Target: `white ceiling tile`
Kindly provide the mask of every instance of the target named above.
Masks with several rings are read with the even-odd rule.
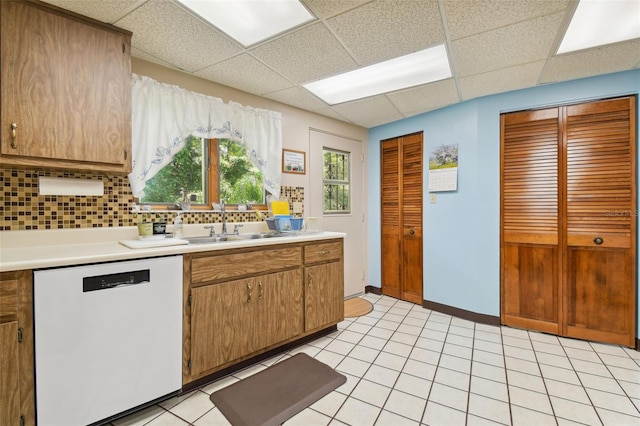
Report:
[[[316,23],[280,37],[274,40],[250,49],[252,54],[271,67],[280,71],[282,75],[297,83],[305,83],[353,69],[357,64],[331,34],[322,23]]]
[[[445,42],[445,34],[441,19],[437,0],[423,0],[421,1],[383,1],[369,3],[360,7],[327,20],[327,24],[344,44],[360,65],[368,65],[400,56],[430,47]]]
[[[293,87],[266,95],[264,96],[273,100],[311,111],[328,107],[325,103],[321,101],[307,91],[298,87]]]
[[[315,110],[312,112],[319,114],[338,120],[346,122],[350,122],[349,121],[346,117],[342,116],[329,107],[328,107],[317,110]]]
[[[536,18],[557,12],[566,11],[570,1],[564,0],[444,0],[445,17],[452,40],[487,31],[497,28]]]
[[[111,0],[107,1],[101,0],[45,0],[46,2],[62,8],[94,19],[103,22],[112,24],[124,16],[139,5],[147,0]]]
[[[615,44],[557,56],[554,56],[548,60],[539,82],[542,83],[549,83],[563,81],[616,72],[637,67],[640,62],[640,38],[629,41]]]
[[[150,0],[115,24],[133,32],[132,45],[141,50],[171,64],[180,69],[190,72],[196,71],[239,53],[243,50],[215,29],[173,2],[162,0]]]
[[[241,55],[231,58],[196,72],[194,74],[200,77],[231,87],[251,93],[262,95],[294,86],[293,84],[248,54],[241,54]]]
[[[371,0],[301,0],[315,16],[319,18],[327,18],[369,2]]]
[[[549,55],[556,39],[556,35],[562,23],[564,13],[557,13],[532,20],[501,28],[465,38],[453,42],[453,54],[458,74],[462,77],[514,66],[520,64],[546,59]]]
[[[373,97],[332,106],[332,109],[342,116],[346,117],[350,121],[361,126],[368,128],[398,120],[403,117],[388,99],[383,95]]]
[[[513,67],[475,75],[466,77],[461,77],[459,81],[463,100],[468,100],[483,96],[511,91],[536,86],[545,63],[545,61],[538,61],[528,64],[518,65]]]
[[[409,89],[388,94],[387,96],[400,112],[406,117],[415,115],[456,103],[459,101],[455,80],[451,78],[444,80],[424,85]]]

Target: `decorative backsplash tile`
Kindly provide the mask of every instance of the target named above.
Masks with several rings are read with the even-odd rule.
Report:
[[[140,218],[135,216],[130,209],[134,201],[127,176],[107,176],[96,173],[74,173],[68,172],[0,169],[0,184],[2,188],[2,210],[0,214],[0,231],[23,230],[134,226]],[[100,179],[104,181],[104,196],[38,196],[38,176],[83,179]],[[185,224],[214,223],[221,222],[221,212],[190,210],[180,212]],[[304,187],[282,186],[281,191],[281,198],[287,198],[289,202],[304,201]],[[227,212],[227,221],[232,222],[250,222],[259,220],[253,211],[245,212]],[[176,211],[158,210],[158,211],[139,213],[143,217],[147,215],[158,221],[173,222]]]

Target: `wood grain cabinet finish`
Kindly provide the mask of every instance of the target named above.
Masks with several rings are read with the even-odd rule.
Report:
[[[405,136],[382,141],[381,146],[381,195],[382,207],[381,211],[382,289],[383,294],[418,304],[423,304],[423,245],[422,216],[423,134],[417,133]]]
[[[512,113],[502,115],[501,268],[501,316],[504,324],[533,329],[570,337],[634,346],[636,313],[636,167],[635,160],[636,98],[631,96],[560,107]]]
[[[0,272],[0,425],[35,425],[35,394],[34,373],[32,289],[31,271]]]
[[[189,383],[281,345],[336,324],[344,319],[344,291],[343,240],[289,244],[268,247],[216,251],[185,255],[185,275],[183,336],[184,340],[183,384]],[[312,281],[306,279],[309,274],[314,277]]]
[[[39,2],[6,0],[1,2],[2,23],[1,34],[2,76],[1,80],[2,92],[0,119],[0,154],[3,164],[19,167],[51,167],[74,170],[87,170],[123,173],[131,172],[131,96],[130,33],[112,26],[85,18]]]

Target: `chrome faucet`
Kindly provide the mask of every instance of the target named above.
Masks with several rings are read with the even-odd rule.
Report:
[[[227,236],[226,209],[224,200],[220,199],[220,204],[222,212],[222,228],[221,233],[223,236]]]

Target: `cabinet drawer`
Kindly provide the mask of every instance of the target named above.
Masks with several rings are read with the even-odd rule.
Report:
[[[0,277],[0,323],[8,322],[17,320],[18,300],[17,301],[18,293],[18,280],[15,273],[3,273]]]
[[[304,255],[305,264],[322,262],[341,259],[343,255],[343,244],[341,240],[329,241],[331,242],[313,244],[305,246]]]
[[[220,281],[258,274],[263,274],[302,265],[302,247],[286,247],[285,248],[265,249],[254,251],[216,255],[212,254],[205,257],[193,257],[192,264],[191,284],[195,285],[215,281]]]

